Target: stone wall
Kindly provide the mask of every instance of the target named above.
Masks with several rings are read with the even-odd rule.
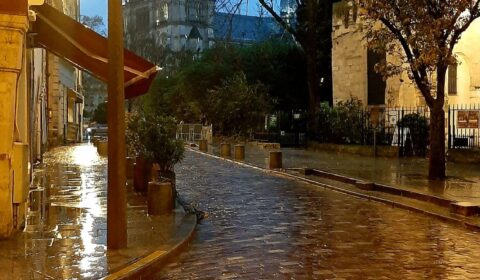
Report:
[[[353,97],[360,99],[365,104],[367,104],[367,91],[368,87],[367,82],[367,50],[366,45],[363,39],[364,34],[358,29],[358,24],[353,24],[347,27],[338,19],[334,25],[332,58],[333,62],[333,82],[334,102],[336,103],[342,100],[347,100]]]
[[[15,128],[16,117],[15,110],[15,101],[20,93],[17,90],[21,83],[26,84],[23,80],[20,84],[20,77],[26,77],[20,74],[25,71],[24,67],[25,41],[25,33],[28,28],[27,16],[15,16],[0,14],[0,48],[2,51],[0,58],[0,130],[2,134],[0,138],[0,238],[8,237],[12,233],[14,223],[13,218],[12,191],[13,193],[13,144],[20,136],[18,130],[24,127],[19,125]]]

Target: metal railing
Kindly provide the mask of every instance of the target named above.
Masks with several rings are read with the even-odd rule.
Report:
[[[428,141],[429,112],[428,107],[406,107],[402,108],[390,107],[380,107],[362,108],[364,107],[347,110],[334,108],[318,114],[318,126],[316,138],[320,143],[347,144],[370,145],[387,145],[400,147],[400,155],[425,155],[427,149]]]
[[[212,142],[213,129],[212,125],[206,126],[201,125],[203,124],[177,124],[176,139],[180,139],[186,142],[195,142],[201,140],[208,140],[210,144]]]

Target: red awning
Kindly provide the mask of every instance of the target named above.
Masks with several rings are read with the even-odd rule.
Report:
[[[42,47],[74,64],[75,66],[92,74],[101,80],[108,81],[108,40],[105,38],[47,4],[40,6],[32,7],[37,13],[37,18],[33,25],[34,41],[36,47]],[[125,98],[132,98],[143,94],[147,92],[159,68],[153,64],[125,49],[124,54]]]

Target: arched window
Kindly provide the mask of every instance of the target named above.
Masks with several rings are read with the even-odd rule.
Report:
[[[458,74],[458,64],[456,63],[454,64],[449,66],[448,69],[448,94],[451,95],[456,95],[458,92],[457,86]]]

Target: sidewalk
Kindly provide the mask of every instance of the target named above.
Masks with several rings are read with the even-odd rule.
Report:
[[[130,190],[127,192],[128,248],[120,250],[111,251],[106,248],[106,191],[107,163],[105,158],[99,157],[93,145],[83,144],[74,146],[60,147],[46,154],[42,168],[35,170],[34,179],[27,225],[24,231],[7,240],[0,240],[0,279],[96,279],[104,277],[111,279],[120,279],[124,277],[131,277],[151,265],[156,265],[171,254],[175,254],[181,245],[189,240],[196,225],[196,215],[185,214],[182,208],[177,208],[171,215],[155,216],[147,216],[146,197]]]
[[[282,148],[284,171],[279,173],[292,178],[307,181],[322,186],[327,185],[339,191],[369,199],[380,201],[391,205],[421,212],[460,223],[468,227],[480,228],[480,217],[476,216],[464,217],[475,213],[480,213],[480,170],[473,165],[448,163],[448,178],[445,182],[437,181],[431,181],[427,180],[428,160],[419,158],[387,158],[362,156],[343,153],[286,148]],[[260,148],[256,142],[246,143],[245,163],[264,169],[268,169],[268,157],[271,150]],[[360,190],[355,184],[359,181],[375,183],[373,187],[376,191],[366,190]],[[302,175],[301,170],[305,168],[316,169],[316,175]],[[219,147],[209,146],[209,154],[219,155]],[[451,205],[455,202],[455,207]]]
[[[454,201],[465,201],[480,205],[480,168],[474,165],[451,163],[447,165],[448,180],[444,181],[431,181],[427,180],[428,168],[428,159],[416,158],[375,158],[344,153],[340,154],[328,151],[281,148],[284,168],[313,168],[346,176],[391,186],[420,193],[432,195]],[[249,143],[246,148],[246,161],[260,167],[266,167],[269,150],[260,149],[256,145]]]

